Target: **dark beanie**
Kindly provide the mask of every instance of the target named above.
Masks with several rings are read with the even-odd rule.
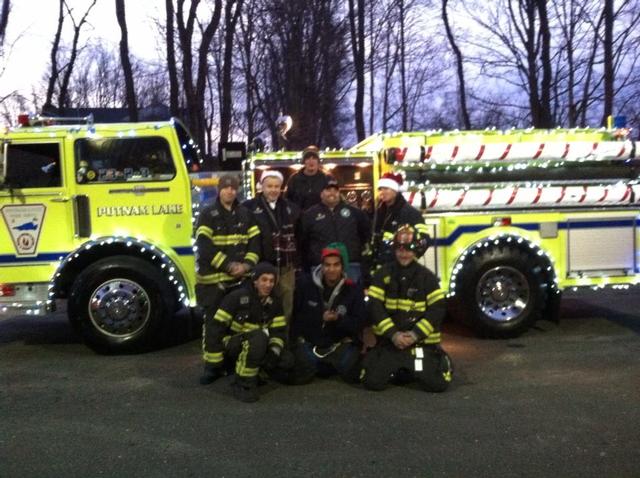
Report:
[[[252,274],[252,279],[257,280],[261,275],[266,274],[273,274],[277,279],[277,269],[271,264],[267,262],[259,262],[254,268]]]

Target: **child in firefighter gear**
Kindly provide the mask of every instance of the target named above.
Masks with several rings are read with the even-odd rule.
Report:
[[[394,258],[390,244],[400,225],[408,224],[414,227],[418,235],[429,238],[427,227],[420,212],[407,202],[401,192],[401,187],[403,183],[402,175],[395,173],[385,173],[378,182],[378,205],[374,212],[371,246],[369,250],[371,255],[368,259],[371,267],[375,268],[387,262],[392,262]]]
[[[274,266],[266,262],[261,262],[254,269],[251,283],[234,290],[225,296],[216,312],[211,327],[211,350],[209,354],[209,367],[212,377],[212,381],[224,375],[225,366],[232,366],[235,372],[234,393],[239,400],[249,402],[258,401],[258,375],[261,368],[274,369],[278,367],[283,357],[286,333],[286,323],[280,299],[272,293],[277,279],[277,272]]]
[[[220,178],[218,186],[218,196],[215,203],[205,208],[199,216],[196,228],[196,293],[198,304],[202,309],[204,314],[203,333],[203,356],[206,370],[200,380],[202,384],[212,383],[216,374],[211,370],[210,364],[214,363],[214,340],[212,336],[212,328],[216,311],[220,302],[227,291],[241,284],[253,266],[258,262],[260,246],[259,230],[251,213],[237,202],[238,179],[231,175],[225,175]]]
[[[292,309],[296,267],[300,261],[296,243],[295,232],[300,215],[300,207],[280,196],[284,178],[279,171],[267,170],[262,173],[260,180],[262,191],[254,198],[243,203],[253,214],[260,231],[261,244],[260,259],[270,263],[278,269],[278,276],[277,293],[281,296],[286,319],[290,321]]]
[[[439,286],[437,277],[428,269],[415,261],[426,249],[426,241],[420,238],[413,227],[404,224],[395,235],[393,243],[395,260],[379,268],[374,275],[368,293],[371,318],[374,332],[379,338],[377,345],[366,354],[363,363],[363,382],[366,388],[373,390],[383,390],[393,378],[415,380],[427,391],[442,392],[448,387],[452,377],[452,367],[450,358],[440,346],[440,326],[445,314],[445,293]]]
[[[301,384],[310,382],[314,376],[325,376],[337,373],[344,379],[351,382],[358,381],[361,367],[360,344],[360,334],[366,318],[366,310],[362,288],[347,277],[344,272],[348,262],[344,245],[335,242],[322,250],[322,262],[307,276],[300,280],[295,290],[294,311],[291,327],[291,337],[294,344],[295,364],[288,376],[288,383]]]

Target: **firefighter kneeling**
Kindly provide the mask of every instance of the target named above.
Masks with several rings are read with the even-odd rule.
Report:
[[[253,402],[258,400],[258,375],[261,368],[269,372],[281,366],[287,367],[286,362],[290,360],[292,366],[293,359],[284,348],[286,335],[286,322],[280,299],[272,293],[277,279],[277,271],[270,263],[262,262],[255,267],[252,276],[253,282],[231,292],[225,296],[212,321],[211,340],[213,349],[209,353],[209,372],[211,381],[224,375],[225,363],[227,367],[235,369],[234,394],[240,401]]]
[[[429,270],[415,260],[426,251],[427,244],[425,239],[420,239],[413,227],[406,225],[399,228],[393,239],[395,260],[382,266],[374,275],[368,292],[371,318],[374,332],[379,340],[377,345],[367,353],[363,363],[363,382],[366,388],[373,390],[384,390],[391,380],[401,383],[416,380],[426,391],[439,392],[446,390],[452,378],[452,365],[449,357],[440,346],[440,327],[445,314],[445,292],[439,287],[438,278]]]

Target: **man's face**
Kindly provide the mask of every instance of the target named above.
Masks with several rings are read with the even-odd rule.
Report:
[[[395,255],[397,260],[400,265],[405,266],[409,265],[410,263],[414,261],[416,257],[415,253],[411,250],[403,248],[404,247],[400,247],[395,250]]]
[[[230,204],[234,202],[237,196],[237,190],[231,186],[227,186],[219,190],[220,201],[224,204]]]
[[[308,155],[304,160],[304,173],[308,175],[314,175],[318,172],[319,168],[319,158],[314,155]]]
[[[397,195],[397,192],[392,189],[385,187],[382,187],[378,188],[378,196],[380,200],[381,201],[386,204],[392,204],[395,199]]]
[[[278,198],[281,192],[282,182],[278,178],[274,177],[268,177],[262,182],[262,186],[263,194],[269,202],[275,202]]]
[[[270,295],[275,285],[276,280],[274,274],[262,274],[253,282],[259,297],[264,298]]]
[[[335,256],[327,256],[322,261],[322,271],[323,277],[326,282],[330,284],[334,284],[338,282],[341,278],[343,273],[343,268],[342,263],[339,257]]]
[[[338,204],[340,200],[340,196],[339,189],[334,187],[329,187],[331,188],[326,188],[321,191],[321,200],[323,204],[330,208],[334,207]]]

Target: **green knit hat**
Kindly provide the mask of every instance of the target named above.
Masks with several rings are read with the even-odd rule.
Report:
[[[340,258],[343,266],[343,270],[346,272],[349,266],[349,257],[347,249],[344,243],[340,242],[334,242],[329,244],[322,250],[321,254],[321,258],[334,255],[338,255]]]

